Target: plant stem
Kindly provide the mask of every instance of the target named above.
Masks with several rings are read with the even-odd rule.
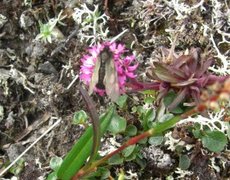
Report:
[[[91,163],[90,166],[84,167],[76,173],[72,180],[77,180],[81,177],[88,174],[93,171],[95,171],[98,166],[104,163],[110,158],[114,155],[117,154],[129,146],[136,144],[136,143],[145,138],[155,135],[164,131],[172,127],[180,120],[181,120],[181,116],[176,116],[171,119],[163,123],[162,123],[147,131],[130,139],[127,141],[120,147],[114,151],[107,155],[101,159]]]

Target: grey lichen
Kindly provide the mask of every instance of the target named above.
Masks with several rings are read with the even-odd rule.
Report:
[[[166,153],[158,147],[156,147],[152,145],[152,146],[147,147],[142,150],[142,154],[143,156],[151,166],[154,166],[155,168],[162,169],[170,169],[173,165],[174,160],[170,157],[170,155]]]

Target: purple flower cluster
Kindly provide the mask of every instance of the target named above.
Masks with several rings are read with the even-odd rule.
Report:
[[[217,76],[208,71],[208,69],[212,64],[214,59],[211,57],[206,57],[201,55],[201,49],[192,47],[188,55],[177,55],[174,51],[168,58],[171,63],[166,63],[162,61],[158,62],[154,62],[152,68],[148,72],[148,76],[154,81],[149,83],[144,82],[140,82],[135,79],[132,79],[127,86],[133,90],[131,91],[141,91],[145,90],[152,89],[159,91],[157,99],[158,103],[166,96],[168,92],[172,90],[177,93],[176,97],[171,104],[167,108],[172,111],[178,104],[184,101],[190,99],[189,103],[186,101],[188,105],[192,106],[200,104],[200,96],[202,91],[208,86],[216,83],[217,82],[221,83],[225,81],[230,76]],[[170,50],[165,49],[166,54],[170,54]]]
[[[125,56],[124,53],[128,51],[123,44],[119,44],[114,42],[105,42],[100,44],[93,46],[88,49],[88,54],[84,55],[81,59],[82,65],[81,64],[80,75],[80,79],[88,86],[90,82],[94,71],[96,61],[97,61],[100,54],[105,48],[107,48],[111,51],[115,65],[116,68],[120,93],[124,93],[125,91],[125,84],[127,80],[127,78],[136,78],[135,71],[138,67],[138,63],[134,62],[136,60],[135,59],[134,55]],[[101,96],[105,94],[105,90],[104,89],[100,89],[97,87],[95,87],[94,91],[101,95]]]

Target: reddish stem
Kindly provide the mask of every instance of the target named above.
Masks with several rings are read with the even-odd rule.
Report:
[[[86,169],[84,169],[84,167],[76,173],[72,179],[73,180],[77,180],[84,175],[85,175],[91,172],[96,170],[96,167],[104,162],[110,158],[114,155],[117,154],[123,150],[127,147],[131,145],[135,144],[139,141],[152,135],[154,131],[150,130],[145,132],[144,133],[134,137],[130,139],[120,147],[114,151],[107,155],[101,159],[97,161],[93,162],[92,163],[91,167],[89,167]]]

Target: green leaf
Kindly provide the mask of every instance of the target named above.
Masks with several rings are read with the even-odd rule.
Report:
[[[56,157],[52,157],[50,161],[50,168],[55,171],[58,170],[58,169],[61,165],[63,161],[61,157],[54,156]]]
[[[181,168],[183,170],[187,170],[189,167],[191,163],[191,162],[188,156],[186,155],[180,155],[179,160],[179,168]]]
[[[148,138],[145,138],[140,140],[137,142],[140,144],[146,144],[148,140]]]
[[[125,175],[123,170],[119,170],[121,171],[119,172],[117,180],[125,180]]]
[[[88,118],[88,117],[85,111],[81,110],[77,112],[75,112],[73,119],[73,124],[85,124],[85,123]]]
[[[164,139],[164,137],[162,136],[153,136],[148,139],[149,144],[156,146],[161,145]]]
[[[135,113],[137,112],[137,107],[135,106],[134,105],[131,109],[133,110],[130,112]]]
[[[57,171],[50,173],[46,179],[47,180],[57,180],[58,179],[57,175]]]
[[[137,106],[137,110],[136,108],[137,111],[135,111],[139,114],[137,115],[143,115],[141,114],[145,113],[146,110],[142,107],[144,106]]]
[[[166,130],[174,126],[177,122],[181,120],[181,117],[179,116],[175,116],[168,120],[163,122],[164,123],[159,123],[153,128],[152,129],[154,134],[160,134]]]
[[[162,123],[169,120],[173,118],[175,116],[173,114],[167,113],[169,114],[165,114],[160,117],[158,121],[158,122]]]
[[[125,93],[124,95],[120,96],[119,97],[116,103],[118,106],[122,109],[126,106],[128,97]]]
[[[102,168],[97,168],[100,169],[101,172],[100,179],[108,179],[110,175],[110,171],[106,168],[100,167]]]
[[[184,146],[182,145],[176,145],[175,150],[176,153],[178,154],[182,154],[183,150],[184,150]]]
[[[115,154],[115,155],[111,157],[108,161],[108,164],[111,165],[117,165],[122,164],[124,160],[121,156],[120,154]]]
[[[131,155],[125,158],[126,163],[128,161],[132,161],[136,159],[137,154],[136,153],[132,153]]]
[[[169,112],[171,112],[175,114],[181,114],[185,111],[179,106],[176,107]]]
[[[114,114],[113,118],[112,119],[110,124],[109,125],[108,129],[111,133],[116,134],[120,133],[125,131],[127,122],[125,119],[117,114]]]
[[[15,165],[11,167],[9,171],[13,174],[16,175],[20,174],[20,171],[21,173],[24,167],[25,160],[22,158],[20,159],[19,159]]]
[[[155,96],[157,94],[155,90],[147,89],[149,90],[145,90],[141,92],[142,94],[147,95],[154,95]]]
[[[98,179],[102,180],[104,179],[108,179],[109,175],[110,177],[110,172],[107,168],[103,167],[98,167],[96,171],[89,174],[85,176],[84,175],[84,179],[91,180]]]
[[[92,126],[90,126],[81,137],[66,156],[62,164],[57,173],[58,177],[62,180],[68,180],[82,167],[86,160],[89,156],[91,152],[93,141],[93,130]],[[114,113],[114,107],[111,107],[107,113],[103,116],[100,119],[100,127],[101,133],[102,135],[106,131],[109,124],[110,123]]]
[[[148,96],[144,98],[144,103],[148,104],[152,104],[155,99],[155,97]]]
[[[211,151],[215,152],[219,152],[223,150],[227,143],[227,138],[224,133],[223,133],[219,131],[206,131],[206,133],[202,138],[202,140],[203,146],[207,148]]]
[[[176,93],[173,91],[172,91],[168,92],[168,93],[163,99],[164,104],[166,107],[170,105],[176,97]]]
[[[134,150],[136,145],[132,145],[130,146],[129,146],[122,151],[122,155],[125,157],[127,157],[131,155]]]
[[[173,102],[177,95],[176,94],[174,91],[170,91],[164,98],[163,101],[165,106],[167,107]],[[174,109],[169,112],[171,112],[175,114],[179,114],[183,113],[183,109],[178,105],[178,106],[174,108]]]
[[[147,164],[145,159],[141,158],[140,158],[138,155],[135,160],[138,165],[139,165],[141,170],[145,169]]]
[[[148,109],[145,113],[143,117],[143,124],[144,130],[146,130],[152,127],[153,126],[153,122],[156,116],[156,113],[154,109]]]
[[[155,117],[156,117],[156,113],[154,109],[148,109],[145,114],[144,116],[144,120],[150,122],[154,121]]]
[[[137,134],[137,130],[136,126],[135,126],[131,124],[129,124],[126,129],[125,131],[125,135],[128,136],[135,136]]]
[[[202,138],[202,134],[200,130],[200,129],[195,128],[195,129],[192,130],[192,132],[195,138],[200,138],[198,139]]]

